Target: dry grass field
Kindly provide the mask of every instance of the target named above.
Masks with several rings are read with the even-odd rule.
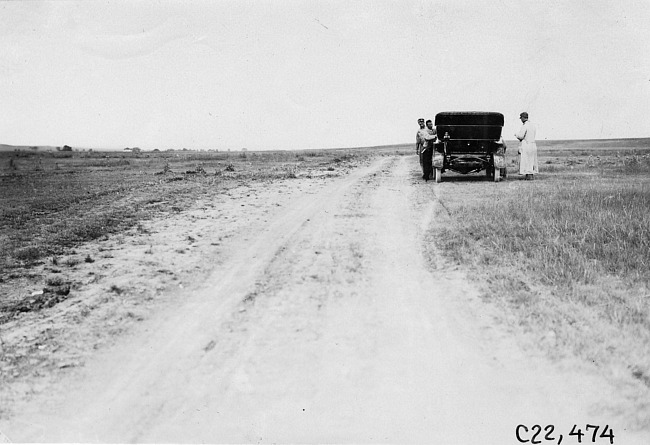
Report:
[[[508,150],[509,178],[497,184],[488,182],[484,176],[445,173],[442,184],[425,183],[413,176],[411,187],[424,187],[436,204],[436,214],[422,249],[428,259],[440,254],[450,263],[454,263],[480,288],[482,304],[495,308],[502,322],[526,349],[538,351],[560,365],[576,358],[587,367],[615,384],[624,401],[619,408],[635,428],[650,429],[650,139],[601,141],[549,141],[540,143],[540,174],[532,181],[524,181],[517,175],[514,142]],[[129,236],[151,238],[147,223],[194,210],[198,201],[218,206],[216,199],[237,188],[242,207],[254,199],[244,190],[291,190],[294,185],[346,177],[377,157],[408,159],[417,164],[411,144],[373,148],[236,153],[179,151],[130,153],[116,152],[0,152],[0,381],[19,383],[24,376],[66,371],[67,361],[43,368],[46,343],[12,334],[26,315],[33,322],[101,278],[108,271],[91,271],[91,278],[82,282],[91,267],[111,257],[103,248],[92,250],[83,247]],[[104,304],[120,305],[127,284],[112,284],[104,277],[102,291],[118,301],[102,297],[71,319],[80,325]],[[173,248],[172,254],[190,258],[190,249]],[[197,245],[197,235],[187,234],[182,241]],[[139,319],[138,311],[129,307],[127,319]],[[232,216],[239,211],[239,202],[225,214]],[[156,265],[158,277],[172,274]],[[49,336],[69,334],[45,329]],[[96,336],[104,327],[100,325],[92,333]],[[148,300],[157,294],[147,291]],[[107,328],[111,335],[121,332]]]
[[[510,178],[498,187],[481,187],[480,192],[468,178],[451,178],[437,194],[443,207],[447,223],[434,235],[437,242],[451,259],[472,270],[472,276],[484,285],[483,299],[502,308],[504,322],[531,334],[529,340],[557,360],[567,356],[578,356],[621,384],[620,389],[634,402],[630,410],[645,427],[650,426],[650,247],[650,140],[624,140],[620,141],[566,141],[540,144],[540,174],[532,181],[521,181],[511,159]],[[631,376],[638,384],[628,384]]]

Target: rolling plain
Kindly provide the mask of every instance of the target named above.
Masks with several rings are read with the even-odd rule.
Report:
[[[540,174],[525,182],[516,173],[516,147],[508,144],[508,177],[497,184],[480,175],[444,174],[442,183],[423,182],[412,145],[303,151],[231,152],[0,151],[0,437],[27,442],[339,442],[516,443],[518,425],[526,425],[529,440],[536,424],[556,443],[577,443],[577,428],[595,443],[623,443],[650,442],[650,139],[586,140],[540,142]]]

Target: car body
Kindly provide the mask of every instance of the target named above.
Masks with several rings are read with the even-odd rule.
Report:
[[[435,123],[437,138],[434,143],[433,164],[436,182],[441,182],[443,173],[448,170],[464,174],[486,172],[486,176],[496,182],[507,176],[505,156],[506,146],[502,137],[502,130],[504,123],[504,115],[497,112],[467,111],[448,111],[438,113],[435,118]]]

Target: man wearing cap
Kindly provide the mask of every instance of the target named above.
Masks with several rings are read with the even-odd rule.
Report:
[[[536,128],[534,124],[528,121],[528,113],[523,111],[520,115],[522,126],[515,136],[520,142],[519,152],[520,154],[520,166],[519,175],[525,175],[525,180],[533,180],[533,175],[538,173],[538,162],[536,140]]]
[[[425,122],[424,118],[419,118],[418,121],[419,129],[416,134],[416,154],[419,156],[420,160],[420,165],[422,165],[421,151],[422,151],[423,140],[421,138],[421,131],[426,130],[425,127]]]

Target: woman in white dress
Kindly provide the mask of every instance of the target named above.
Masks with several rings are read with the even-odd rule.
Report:
[[[535,137],[536,133],[536,129],[535,125],[528,121],[528,112],[521,112],[520,117],[523,126],[520,129],[515,135],[520,142],[519,152],[520,156],[520,164],[519,175],[525,175],[525,180],[529,180],[533,179],[533,175],[539,173],[536,141]]]

